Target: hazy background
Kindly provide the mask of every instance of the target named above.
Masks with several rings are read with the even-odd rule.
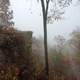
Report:
[[[34,2],[29,2],[29,0],[11,0],[11,7],[14,12],[13,16],[14,14],[14,17],[15,27],[20,30],[24,30],[26,31],[30,30],[33,31],[33,35],[37,37],[42,36],[43,36],[43,30],[42,19],[42,15],[41,11],[40,4],[35,1],[37,0],[32,1]],[[53,38],[55,36],[59,34],[60,34],[68,38],[69,33],[73,31],[75,29],[77,28],[75,27],[80,27],[80,5],[76,6],[75,1],[74,4],[67,8],[66,8],[65,12],[64,17],[62,20],[57,22],[56,20],[53,24],[48,24],[48,38],[50,42]]]

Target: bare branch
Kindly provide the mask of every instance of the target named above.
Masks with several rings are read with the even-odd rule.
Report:
[[[44,2],[44,0],[41,0],[42,9],[43,15],[44,18],[46,12]]]
[[[47,0],[46,7],[46,16],[47,16],[49,5],[50,0]]]

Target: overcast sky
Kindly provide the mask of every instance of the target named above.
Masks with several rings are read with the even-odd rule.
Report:
[[[40,4],[38,4],[38,3],[34,1],[35,2],[29,2],[30,1],[28,0],[29,1],[27,2],[26,2],[27,0],[11,0],[11,6],[14,12],[13,16],[14,14],[14,17],[15,27],[20,30],[24,30],[26,31],[30,30],[33,31],[33,35],[38,37],[39,36],[43,36],[43,31],[42,20],[42,16],[41,11]],[[76,4],[72,5],[72,6],[67,8],[65,13],[64,15],[64,19],[60,21],[57,22],[56,20],[53,24],[48,24],[48,38],[51,39],[49,38],[53,39],[54,36],[60,34],[66,37],[68,37],[68,34],[74,30],[74,28],[75,30],[77,25],[79,28],[80,24],[80,8],[79,4],[77,7]]]

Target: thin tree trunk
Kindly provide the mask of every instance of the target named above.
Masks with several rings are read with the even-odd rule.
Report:
[[[45,72],[46,72],[46,77],[47,77],[47,80],[49,79],[49,65],[48,65],[48,47],[47,47],[47,24],[46,24],[46,21],[44,20],[43,24],[44,24],[44,52],[45,52]],[[45,19],[45,18],[44,18]]]
[[[49,70],[48,57],[48,51],[47,38],[47,15],[48,11],[49,0],[48,1],[48,2],[46,1],[47,6],[45,8],[45,5],[44,0],[41,0],[42,9],[43,17],[43,22],[44,34],[44,47],[45,59],[45,68],[46,80],[49,80]]]

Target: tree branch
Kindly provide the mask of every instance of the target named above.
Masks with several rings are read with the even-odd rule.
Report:
[[[46,17],[48,13],[49,4],[50,0],[47,0],[46,5]]]
[[[43,15],[44,17],[46,13],[45,7],[44,0],[41,0],[42,9]]]

